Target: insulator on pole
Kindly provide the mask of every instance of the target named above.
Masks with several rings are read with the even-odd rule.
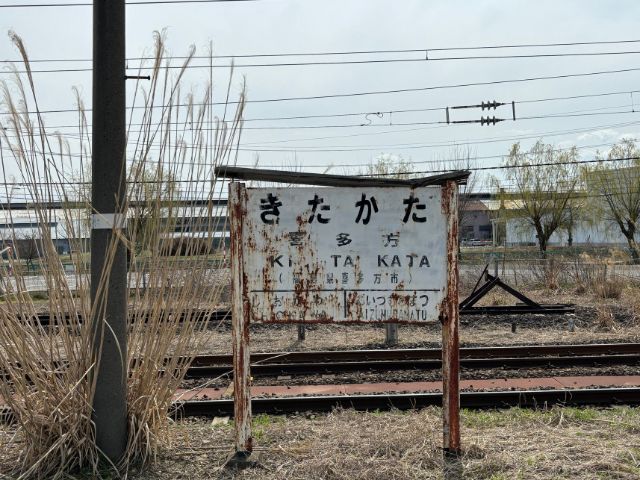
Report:
[[[485,110],[485,108],[488,110],[492,108],[495,110],[496,108],[500,106],[505,105],[505,103],[499,102],[498,102],[494,100],[492,101],[482,102],[481,105],[481,110]]]
[[[480,120],[481,126],[488,125],[495,125],[496,123],[504,121],[504,119],[498,118],[494,117],[496,116],[491,117],[487,116],[486,118],[482,116]]]

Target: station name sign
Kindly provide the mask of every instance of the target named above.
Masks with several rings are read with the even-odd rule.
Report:
[[[242,183],[230,190],[232,242],[239,253],[237,264],[244,304],[251,322],[266,323],[394,322],[403,323],[420,323],[438,320],[447,291],[447,241],[448,235],[447,206],[440,186],[418,187],[244,188]]]

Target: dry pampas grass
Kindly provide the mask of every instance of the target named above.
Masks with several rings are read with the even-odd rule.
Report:
[[[93,332],[104,330],[104,325],[92,325],[92,318],[102,319],[104,312],[90,301],[88,272],[89,252],[83,231],[88,233],[91,138],[84,107],[78,95],[78,127],[76,133],[50,134],[42,117],[26,51],[19,36],[10,35],[23,57],[26,80],[16,72],[11,80],[0,83],[3,116],[0,134],[5,196],[10,199],[18,183],[33,203],[40,270],[46,302],[37,302],[27,288],[33,281],[25,269],[15,228],[9,238],[15,253],[0,265],[2,294],[0,308],[0,396],[10,408],[16,425],[14,444],[19,445],[17,459],[0,465],[0,475],[22,478],[59,478],[76,470],[99,476],[103,465],[94,441],[94,428],[91,417],[95,380],[93,373],[96,359],[92,353]],[[111,466],[125,476],[128,466],[148,462],[165,442],[170,404],[199,341],[204,322],[195,312],[216,306],[224,285],[216,279],[217,269],[225,266],[224,246],[217,235],[226,214],[215,201],[223,195],[223,185],[214,177],[213,168],[236,160],[244,103],[244,86],[230,119],[226,106],[221,119],[214,115],[212,83],[207,84],[197,99],[195,94],[181,95],[181,84],[194,50],[179,68],[170,69],[163,34],[156,34],[151,79],[146,85],[136,85],[134,103],[139,108],[130,110],[128,140],[127,228],[118,234],[118,241],[125,242],[129,253],[129,326],[126,365],[128,369],[128,449],[121,465]],[[65,267],[57,250],[50,225],[56,221],[70,239],[71,253]],[[63,204],[58,218],[46,205],[52,198]],[[36,319],[39,308],[50,314],[51,325],[43,325]],[[109,249],[107,262],[113,261],[116,241]],[[15,212],[4,212],[12,225]],[[12,167],[18,171],[17,178],[9,178]],[[229,99],[230,87],[223,94]],[[105,277],[98,288],[104,289]]]

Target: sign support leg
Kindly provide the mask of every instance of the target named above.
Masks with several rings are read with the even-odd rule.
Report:
[[[234,377],[233,381],[234,393],[235,454],[232,462],[237,466],[247,462],[253,448],[251,432],[251,408],[250,373],[249,322],[245,315],[233,315],[233,357]]]
[[[447,294],[441,314],[443,319],[442,338],[443,397],[443,448],[445,455],[457,457],[460,452],[460,406],[459,383],[459,317],[458,294],[458,262],[457,258],[458,230],[457,184],[449,180],[443,188],[442,204],[447,214],[448,229],[447,248]]]
[[[388,346],[394,346],[398,344],[398,323],[385,323],[385,344]]]
[[[235,452],[226,465],[233,468],[243,468],[253,464],[249,460],[252,450],[251,421],[250,364],[249,306],[244,294],[242,236],[242,232],[246,210],[246,195],[243,183],[229,183],[229,203],[232,207],[230,213],[232,287],[232,340],[234,376],[233,380],[234,404]]]

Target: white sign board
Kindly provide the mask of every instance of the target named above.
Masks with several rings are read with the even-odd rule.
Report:
[[[241,204],[240,241],[244,305],[248,308],[250,321],[268,323],[311,322],[387,322],[412,323],[438,320],[447,291],[447,216],[443,202],[441,187],[329,188],[247,188],[240,199],[230,199]]]

